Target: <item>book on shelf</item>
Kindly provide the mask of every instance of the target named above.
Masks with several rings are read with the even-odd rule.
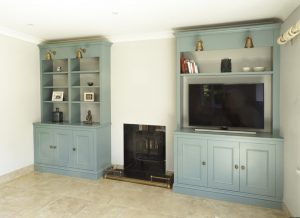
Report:
[[[195,74],[199,73],[199,69],[197,65],[194,60],[192,60],[186,59],[182,57],[181,56],[180,61],[181,74]]]

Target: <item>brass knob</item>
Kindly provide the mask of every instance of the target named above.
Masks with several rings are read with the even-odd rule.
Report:
[[[239,167],[236,163],[235,168],[236,169],[240,168]]]
[[[206,162],[204,161],[203,160],[202,165],[206,165]]]
[[[245,170],[246,167],[242,165],[241,168],[243,170]]]

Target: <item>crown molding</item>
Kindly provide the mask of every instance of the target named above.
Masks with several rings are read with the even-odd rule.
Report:
[[[29,42],[34,44],[38,44],[45,40],[43,40],[39,38],[32,36],[31,35],[19,32],[6,27],[0,26],[0,34],[3,35],[18,39],[24,41]]]
[[[107,36],[106,38],[113,43],[124,42],[129,42],[146,40],[159,39],[174,38],[174,32],[172,31],[166,31],[164,32],[145,33],[139,34],[121,35],[115,35]]]

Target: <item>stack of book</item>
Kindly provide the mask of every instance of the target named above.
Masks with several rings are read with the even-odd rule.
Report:
[[[191,74],[195,74],[199,73],[198,67],[194,60],[190,60],[182,58],[181,59],[180,63],[181,65],[181,73],[184,74],[188,73]]]

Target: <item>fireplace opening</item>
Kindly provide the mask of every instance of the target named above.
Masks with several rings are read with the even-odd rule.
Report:
[[[165,177],[166,169],[166,161],[165,156],[166,152],[165,131],[165,126],[148,125],[130,124],[124,124],[124,175],[127,177],[146,180],[150,180],[157,179]]]
[[[120,167],[116,165],[113,165],[107,168],[104,172],[103,177],[107,179],[111,179],[132,182],[142,184],[157,186],[157,187],[172,188],[174,177],[173,172],[169,171],[166,171],[166,126],[152,125],[128,124],[124,124],[124,167]]]

